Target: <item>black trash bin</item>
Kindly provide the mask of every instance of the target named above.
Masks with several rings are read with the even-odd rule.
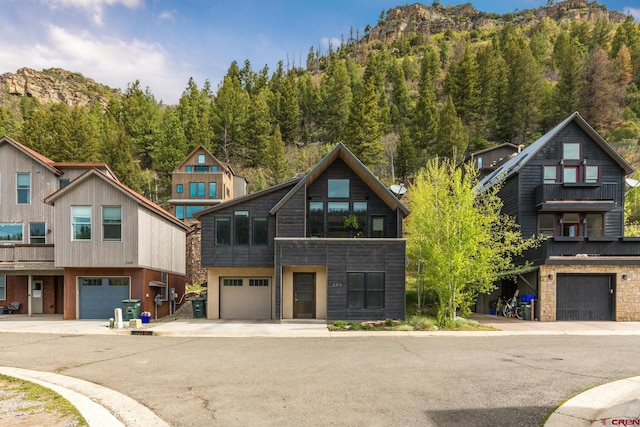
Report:
[[[205,298],[193,298],[192,301],[193,314],[194,318],[206,318],[206,309]]]
[[[122,300],[123,308],[123,321],[126,321],[134,319],[139,319],[141,310],[141,301],[138,299],[130,299],[126,300]]]

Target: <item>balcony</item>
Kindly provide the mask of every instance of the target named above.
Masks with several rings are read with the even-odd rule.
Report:
[[[594,257],[614,257],[622,259],[626,257],[637,257],[633,260],[628,261],[638,262],[640,259],[640,238],[630,237],[555,237],[542,242],[541,246],[526,253],[526,258],[535,264],[539,264],[544,262],[552,257],[573,257],[577,260],[582,259],[587,262]]]
[[[38,268],[35,266],[40,266],[45,269],[52,269],[54,261],[54,244],[39,245],[19,244],[0,244],[0,269],[20,270]]]
[[[608,210],[607,207],[612,208],[618,202],[622,196],[617,183],[580,183],[570,184],[554,183],[552,184],[542,184],[536,188],[536,205],[539,210],[551,210],[566,209],[566,205],[576,201],[584,206],[586,202],[594,205],[589,210]]]

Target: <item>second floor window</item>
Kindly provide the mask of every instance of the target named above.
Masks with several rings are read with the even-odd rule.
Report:
[[[46,244],[46,227],[45,223],[41,222],[30,222],[29,225],[29,244]]]
[[[566,183],[575,183],[579,182],[579,167],[577,166],[565,166],[564,169],[564,177],[563,182]]]
[[[580,158],[580,143],[571,143],[567,142],[563,144],[563,159],[574,160],[579,160]]]
[[[599,166],[595,165],[587,165],[585,168],[585,182],[588,183],[594,183],[599,182]]]
[[[121,241],[122,235],[122,208],[119,206],[104,206],[102,209],[103,240],[108,241]]]
[[[266,217],[254,217],[252,221],[253,225],[253,245],[260,246],[264,246],[268,244],[268,221]]]
[[[17,204],[30,204],[30,198],[31,182],[29,173],[17,173]]]
[[[209,182],[209,196],[210,198],[214,198],[217,197],[217,183],[215,182]]]
[[[91,240],[91,229],[92,225],[91,206],[72,206],[71,210],[72,232],[72,240],[77,241],[86,241]]]
[[[176,187],[176,193],[181,194],[183,193],[183,184],[177,184]]]
[[[562,215],[562,236],[569,237],[580,237],[580,215],[577,213],[566,213]]]
[[[556,219],[554,214],[539,214],[539,234],[546,237],[553,237],[555,234],[555,223]]]
[[[249,245],[249,215],[248,211],[234,211],[234,245]]]
[[[23,223],[0,223],[0,242],[23,242]]]
[[[198,164],[204,164],[206,160],[205,154],[198,154]]]
[[[324,202],[309,202],[308,221],[309,237],[324,237]]]
[[[215,245],[230,245],[230,217],[215,217]]]
[[[189,187],[190,191],[189,196],[193,198],[204,198],[205,196],[205,183],[203,182],[191,182]]]
[[[331,198],[347,198],[350,196],[349,192],[350,183],[349,179],[327,179],[328,197]]]
[[[544,166],[544,183],[556,183],[557,181],[557,167],[555,166]]]

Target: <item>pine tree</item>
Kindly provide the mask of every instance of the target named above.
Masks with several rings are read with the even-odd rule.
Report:
[[[554,51],[554,55],[559,73],[559,77],[558,82],[554,88],[552,95],[555,112],[551,114],[551,121],[556,122],[562,119],[578,109],[580,104],[580,95],[583,84],[583,72],[584,60],[582,56],[580,47],[575,40],[571,40],[566,33],[562,33],[558,38]]]
[[[249,105],[248,118],[246,129],[247,139],[248,143],[241,157],[247,167],[254,167],[259,166],[262,160],[264,151],[271,134],[272,125],[268,102],[271,93],[269,89],[265,87],[255,96],[251,100]]]
[[[479,74],[478,68],[471,50],[469,43],[466,43],[461,58],[457,61],[453,62],[450,66],[444,82],[445,93],[452,97],[455,102],[458,115],[465,125],[472,125],[476,117],[479,100],[479,90],[478,86]]]
[[[614,118],[618,116],[620,112],[620,104],[624,92],[617,77],[614,63],[610,61],[607,54],[601,48],[597,48],[592,51],[590,55],[582,76],[584,80],[584,86],[582,87],[580,109],[581,113],[587,122],[598,131],[602,132],[610,126]]]
[[[228,75],[224,77],[223,84],[219,87],[217,95],[212,105],[212,110],[211,125],[214,132],[214,139],[217,153],[227,162],[234,162],[239,161],[240,154],[245,150],[247,142],[246,137],[246,124],[248,115],[249,97],[241,85],[238,78]]]
[[[282,85],[281,102],[278,121],[284,142],[288,145],[294,144],[297,140],[299,123],[301,114],[299,105],[300,97],[297,79],[294,71],[289,71]]]
[[[135,150],[135,154],[140,161],[142,168],[149,168],[152,162],[150,152],[152,149],[154,142],[158,136],[161,119],[160,107],[151,93],[148,87],[143,91],[140,86],[140,82],[137,79],[133,84],[129,84],[123,98],[121,111],[122,117],[122,121],[126,133],[131,139]]]
[[[349,76],[347,72],[346,64],[342,61],[336,60],[332,60],[321,84],[321,112],[322,120],[321,125],[326,143],[332,144],[338,141],[340,133],[349,116],[349,111],[352,100],[352,94]]]
[[[406,183],[408,177],[412,176],[416,169],[417,163],[417,159],[415,147],[411,141],[406,127],[402,126],[401,125],[399,133],[399,142],[397,146],[394,162],[395,173],[401,178],[401,182]]]
[[[264,158],[263,165],[266,175],[267,181],[269,185],[275,185],[284,182],[290,174],[289,167],[286,157],[285,147],[278,124],[277,123],[273,133],[267,142],[264,152]]]
[[[392,86],[391,97],[390,119],[393,126],[397,128],[407,125],[411,122],[411,114],[412,110],[411,106],[411,102],[408,89],[406,84],[404,70],[400,61],[394,61],[390,71],[390,78]]]
[[[439,127],[437,138],[434,148],[433,153],[438,156],[448,158],[457,164],[463,159],[469,142],[469,134],[461,119],[457,115],[455,106],[450,95],[447,102],[444,107],[440,112]]]
[[[190,78],[187,87],[180,98],[176,113],[182,125],[185,137],[188,142],[188,149],[191,150],[200,145],[210,150],[212,149],[213,132],[211,128],[210,119],[211,100],[213,97],[208,80],[202,89],[199,89],[193,78]]]

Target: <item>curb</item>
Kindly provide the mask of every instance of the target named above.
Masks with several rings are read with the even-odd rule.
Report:
[[[62,375],[52,373],[0,366],[0,374],[6,375],[35,383],[48,388],[61,395],[76,407],[91,427],[108,427],[112,426],[141,427],[155,426],[170,427],[167,423],[146,407],[127,396],[108,388],[86,381]]]

